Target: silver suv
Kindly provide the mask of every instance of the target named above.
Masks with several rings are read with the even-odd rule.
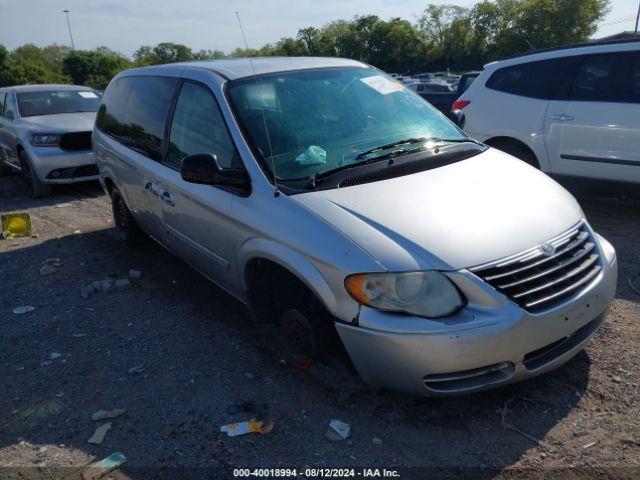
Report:
[[[336,331],[357,370],[371,384],[427,395],[470,392],[521,380],[554,369],[580,351],[602,324],[615,293],[617,265],[613,247],[591,229],[574,198],[546,175],[504,153],[473,141],[411,90],[376,69],[352,60],[315,58],[262,58],[176,64],[125,71],[113,79],[106,91],[95,122],[94,147],[103,187],[111,197],[117,232],[124,241],[134,244],[147,234],[249,306],[257,319],[279,321],[287,337],[306,351],[317,352]]]
[[[32,196],[41,197],[50,194],[51,184],[57,184],[99,179],[91,146],[91,134],[101,95],[100,93],[87,87],[64,85],[29,85],[0,88],[0,174],[6,174],[12,171],[21,172],[29,186]]]

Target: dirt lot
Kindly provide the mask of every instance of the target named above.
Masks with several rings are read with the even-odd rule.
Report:
[[[559,370],[530,381],[481,394],[447,399],[425,399],[371,389],[336,362],[318,362],[304,370],[263,330],[252,326],[244,307],[155,244],[128,250],[115,239],[108,200],[95,184],[56,190],[51,198],[31,200],[16,177],[0,178],[0,212],[29,211],[37,237],[0,241],[0,478],[79,478],[78,468],[119,450],[128,459],[115,475],[120,478],[168,477],[228,478],[232,467],[348,467],[427,467],[420,470],[405,470],[402,478],[523,478],[533,474],[529,468],[544,469],[546,477],[581,478],[637,478],[640,474],[640,397],[639,393],[640,297],[627,281],[640,272],[640,199],[597,188],[576,191],[592,225],[612,242],[618,252],[620,272],[618,291],[608,321],[587,349]],[[276,423],[271,433],[229,438],[219,433],[220,425],[258,415]],[[123,289],[80,297],[81,285],[110,276],[126,278],[130,268],[142,270],[142,276]],[[330,442],[324,435],[331,418],[351,423],[353,435],[344,442]],[[112,426],[101,445],[86,443],[98,426],[110,421]],[[111,420],[91,421],[93,412],[125,408],[125,413]],[[60,258],[56,273],[43,276],[39,270],[47,259]],[[16,315],[11,310],[26,305],[35,307],[31,313]],[[506,429],[501,420],[506,405],[506,421],[515,428]],[[245,411],[236,412],[243,401]]]

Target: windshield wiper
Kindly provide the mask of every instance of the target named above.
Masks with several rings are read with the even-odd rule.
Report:
[[[403,148],[394,150],[386,154],[373,157],[362,161],[340,166],[335,168],[320,172],[316,172],[308,180],[308,188],[315,189],[318,181],[339,172],[364,165],[380,161],[408,153],[413,153],[423,149],[422,147],[415,147],[413,148]],[[437,137],[418,137],[405,139],[390,143],[362,152],[355,156],[354,160],[360,159],[377,152],[391,149],[403,145],[409,145],[419,143],[424,144],[430,142],[437,146],[443,143],[473,143],[481,146],[481,143],[468,137],[449,139],[444,139]]]
[[[313,176],[309,178],[309,185],[314,189],[317,181],[324,178],[332,175],[339,172],[353,168],[372,163],[382,160],[388,156],[379,156],[366,160],[354,163],[339,166],[335,168],[320,172],[315,172]]]
[[[416,138],[411,138],[399,140],[398,141],[382,145],[360,153],[354,158],[357,159],[363,158],[377,152],[391,149],[397,146],[419,143],[425,144],[428,143],[438,144],[447,143],[473,143],[478,144],[480,143],[468,137],[445,139],[438,137],[414,137]],[[409,152],[416,149],[402,149],[391,153],[396,154]],[[385,158],[390,155],[384,155]]]
[[[382,145],[362,152],[355,156],[354,159],[358,159],[363,158],[371,154],[381,151],[387,150],[397,146],[410,144],[415,143],[425,143],[428,139],[424,137],[417,137],[415,138],[411,138],[399,140],[394,142]]]

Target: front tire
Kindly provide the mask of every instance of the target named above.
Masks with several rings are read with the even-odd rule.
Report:
[[[113,218],[117,237],[126,244],[132,246],[141,244],[145,240],[146,236],[137,224],[118,189],[114,187],[111,193],[112,207]]]
[[[19,158],[23,177],[30,192],[31,198],[41,198],[50,195],[52,189],[51,185],[45,183],[40,180],[37,175],[31,161],[27,155],[26,151],[22,150],[19,155]]]

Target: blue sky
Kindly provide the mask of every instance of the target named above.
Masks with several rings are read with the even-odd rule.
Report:
[[[357,14],[375,14],[386,19],[398,16],[413,21],[428,3],[450,3],[466,6],[474,4],[473,0],[299,0],[86,0],[0,0],[0,43],[11,49],[28,42],[42,46],[53,43],[68,44],[69,40],[63,9],[69,9],[76,49],[90,49],[102,44],[130,56],[139,45],[154,45],[163,41],[172,41],[185,44],[194,49],[220,49],[228,52],[243,43],[234,13],[240,11],[250,46],[257,47],[285,36],[295,36],[299,27],[311,26],[319,27],[334,19],[350,19]],[[611,0],[611,13],[603,22],[597,36],[601,36],[633,29],[639,0]]]

